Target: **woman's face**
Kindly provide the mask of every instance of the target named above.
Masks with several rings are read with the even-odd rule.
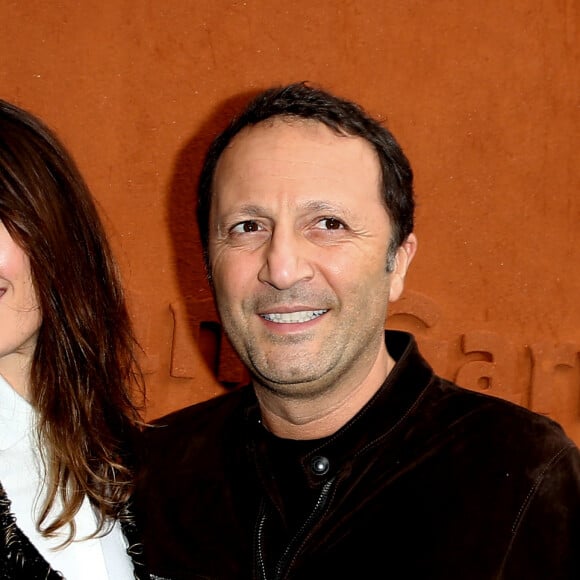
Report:
[[[32,282],[30,265],[28,257],[21,247],[12,238],[0,220],[0,372],[16,390],[25,394],[29,365],[33,355],[38,333],[42,318],[36,292]]]

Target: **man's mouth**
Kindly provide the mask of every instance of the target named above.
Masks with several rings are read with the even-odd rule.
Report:
[[[302,323],[310,321],[326,313],[328,310],[324,309],[322,310],[313,310],[282,313],[268,313],[260,315],[267,321],[282,324]]]

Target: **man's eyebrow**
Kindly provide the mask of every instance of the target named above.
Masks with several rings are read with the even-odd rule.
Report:
[[[346,215],[350,214],[350,210],[343,205],[339,203],[322,200],[314,200],[306,202],[301,206],[308,211],[313,212],[331,212],[329,213],[339,212]]]
[[[351,214],[350,210],[342,204],[325,200],[310,200],[300,204],[298,209],[310,213],[335,213],[339,212],[345,216]],[[256,204],[243,204],[227,215],[227,219],[236,219],[239,217],[262,217],[270,214],[270,210],[264,206]]]
[[[240,216],[247,216],[254,217],[263,216],[267,211],[265,207],[255,204],[245,204],[235,208],[231,215]]]

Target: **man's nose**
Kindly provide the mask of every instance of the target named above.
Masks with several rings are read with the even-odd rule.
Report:
[[[291,229],[282,227],[275,228],[269,241],[264,250],[264,262],[257,277],[261,282],[266,283],[277,289],[282,290],[290,288],[299,282],[311,279],[314,274],[311,250],[307,240]]]

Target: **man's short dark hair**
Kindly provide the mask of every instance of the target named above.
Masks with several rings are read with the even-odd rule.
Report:
[[[409,162],[398,143],[388,129],[371,117],[357,104],[337,97],[321,89],[312,87],[303,82],[266,90],[253,99],[247,106],[211,144],[206,155],[199,179],[198,190],[197,218],[205,260],[208,267],[209,221],[212,200],[214,175],[219,159],[228,145],[241,130],[273,118],[314,120],[327,126],[340,135],[356,136],[364,139],[372,145],[377,154],[381,169],[383,202],[392,224],[393,232],[389,250],[389,264],[392,268],[395,251],[413,230],[414,201],[413,192],[413,173]]]

